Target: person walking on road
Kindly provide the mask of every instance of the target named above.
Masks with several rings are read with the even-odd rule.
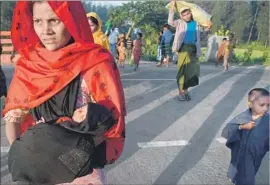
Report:
[[[126,56],[126,52],[125,43],[126,42],[122,41],[120,42],[120,46],[117,47],[117,48],[119,55],[119,63],[120,67],[124,68],[125,64]]]
[[[171,4],[169,12],[168,23],[171,26],[176,28],[176,31],[173,44],[173,49],[172,47],[173,52],[178,52],[178,58],[177,69],[178,67],[177,81],[179,92],[178,101],[187,101],[192,100],[188,92],[188,88],[199,85],[199,81],[200,67],[198,58],[201,54],[200,37],[200,25],[195,21],[193,19],[191,10],[188,8],[181,8],[180,15],[181,19],[174,20],[174,15],[176,7],[176,2],[171,0]]]
[[[92,32],[93,34],[94,39],[95,43],[100,45],[104,47],[105,48],[110,51],[110,46],[108,38],[102,31],[102,21],[98,15],[94,12],[91,12],[87,14],[88,21]]]
[[[232,182],[236,185],[255,185],[255,177],[260,167],[262,160],[266,154],[269,150],[269,112],[268,114],[269,106],[269,93],[266,89],[260,88],[255,88],[249,92],[248,97],[249,102],[249,106],[247,110],[236,117],[226,125],[222,132],[222,136],[227,139],[226,145],[231,151],[231,159],[230,164],[228,170],[228,176]]]
[[[133,45],[134,45],[133,49],[134,63],[135,64],[134,71],[136,71],[138,69],[140,60],[142,53],[142,48],[144,44],[142,38],[142,33],[138,33],[137,36],[137,38],[138,39],[134,40]]]
[[[161,47],[162,47],[161,43],[163,32],[163,31],[162,29],[159,33],[158,42],[157,57],[157,61],[159,61],[160,62],[162,58],[162,54]]]
[[[127,40],[126,41],[126,57],[128,61],[130,61],[132,54],[133,46],[133,42],[131,38],[131,36],[128,36]]]
[[[112,30],[109,36],[109,40],[111,52],[114,58],[115,59],[116,59],[117,49],[117,43],[119,35],[119,34],[114,27],[113,29],[112,27]]]
[[[81,150],[75,149],[56,158],[58,162],[63,162],[62,167],[65,172],[69,169],[69,176],[75,176],[74,182],[67,180],[67,184],[74,185],[105,184],[104,166],[113,163],[119,158],[123,150],[125,134],[125,124],[124,119],[126,112],[124,94],[118,69],[110,52],[99,45],[95,44],[83,6],[80,1],[18,1],[14,10],[14,14],[12,22],[11,37],[14,47],[21,56],[16,64],[15,71],[7,96],[7,100],[3,113],[7,138],[11,145],[10,156],[17,147],[22,147],[28,144],[32,148],[36,140],[28,140],[22,145],[21,139],[25,138],[25,136],[36,137],[37,141],[42,141],[42,137],[31,133],[38,127],[48,127],[57,129],[66,128],[77,131],[63,133],[69,135],[73,133],[83,138],[78,146]],[[32,184],[41,184],[50,180],[42,177],[50,174],[55,179],[63,177],[62,169],[53,174],[54,168],[43,168],[44,172],[38,173],[34,168],[15,168],[11,165],[9,168],[11,172],[27,181],[36,180],[41,180]],[[51,151],[48,144],[36,145],[42,152],[34,152],[30,149],[20,150],[20,155],[13,155],[18,161],[11,160],[9,155],[9,164],[27,164],[28,162],[34,165],[33,161],[39,159],[35,156],[40,154],[47,158],[53,157],[45,153]],[[95,112],[101,109],[91,109],[97,106],[108,111],[114,121],[110,128],[105,125],[108,116],[98,123],[90,121],[91,113],[90,109]],[[84,167],[86,156],[84,151],[94,145],[94,158],[91,158],[92,169]],[[45,131],[47,138],[43,143],[61,142],[65,144],[65,138]],[[78,171],[90,172],[84,176],[76,176]],[[92,138],[90,143],[85,141],[88,137]],[[42,163],[42,157],[35,165]],[[30,171],[34,172],[29,174],[31,178],[25,174]],[[91,133],[86,136],[84,132]],[[29,157],[30,161],[23,159]],[[70,141],[67,137],[66,143]],[[21,152],[26,152],[26,156]],[[94,120],[99,119],[97,116]]]
[[[172,51],[171,44],[172,44],[173,36],[172,32],[169,29],[169,25],[167,24],[163,26],[163,34],[161,40],[161,54],[162,52],[161,57],[162,55],[160,62],[161,63],[157,66],[160,67],[165,63],[165,66],[168,67],[169,65],[171,55]]]

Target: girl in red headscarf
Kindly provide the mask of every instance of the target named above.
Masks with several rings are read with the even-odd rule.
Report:
[[[124,95],[119,73],[118,69],[109,52],[98,45],[94,44],[90,28],[81,2],[75,1],[44,1],[40,2],[20,1],[16,4],[13,17],[11,35],[14,46],[21,56],[16,65],[15,72],[8,93],[5,107],[3,111],[3,115],[6,122],[6,134],[10,145],[24,132],[30,127],[38,123],[42,123],[56,117],[59,121],[68,119],[72,119],[78,123],[85,119],[87,103],[92,102],[100,104],[113,111],[113,115],[117,122],[113,127],[102,136],[95,138],[96,147],[105,142],[104,154],[106,157],[106,164],[112,164],[121,154],[123,149],[125,133],[124,126],[124,118],[126,114]],[[58,108],[62,106],[66,106],[66,108],[71,105],[61,105],[62,102],[55,102],[55,107],[49,109],[41,110],[48,101],[53,99],[57,94],[76,80],[79,79],[79,88],[75,103],[76,108],[72,117],[60,117]],[[76,179],[70,184],[104,184],[104,179],[103,168],[95,169],[93,173],[87,176]],[[37,116],[37,110],[39,110],[39,116]],[[42,110],[47,114],[42,114]]]

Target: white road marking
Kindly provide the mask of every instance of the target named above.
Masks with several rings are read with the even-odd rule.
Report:
[[[126,101],[130,100],[131,98],[142,94],[147,91],[152,89],[154,85],[148,81],[144,82],[142,82],[138,84],[134,85],[124,89],[125,97]]]
[[[124,76],[132,75],[138,73],[136,72],[129,72],[131,73],[126,73],[120,74],[121,77]]]
[[[8,152],[10,148],[9,146],[1,146],[1,154],[4,153],[8,153]]]
[[[219,143],[224,144],[226,143],[226,139],[222,137],[220,137],[223,129],[229,121],[231,121],[235,116],[240,114],[240,113],[244,111],[247,105],[247,96],[244,96],[241,101],[238,105],[233,111],[230,115],[224,122],[222,126],[216,136],[217,137],[219,137],[216,139]],[[268,85],[269,83],[269,81],[268,80],[264,80],[264,76],[265,76],[270,73],[268,71],[264,71],[264,73],[258,81],[254,86],[249,88],[247,91],[248,91],[254,88],[259,87],[264,87]],[[244,109],[242,108],[245,107]]]
[[[162,88],[168,86],[172,84],[171,82],[169,83],[160,85],[155,88],[152,89],[144,93],[147,94],[148,94]]]
[[[176,81],[175,77],[174,79],[169,78],[171,79],[158,79],[154,78],[156,79],[122,79],[122,81]]]
[[[138,143],[138,146],[141,148],[147,148],[160,147],[164,147],[179,146],[184,146],[190,143],[187,142],[189,141],[183,140],[180,140],[176,141],[158,141],[150,142],[142,143]]]
[[[134,163],[134,159],[142,158],[144,162],[156,161],[152,157],[159,154],[151,154],[151,152],[147,146],[155,146],[157,147],[162,144],[165,145],[164,143],[155,143],[159,141],[182,140],[188,141],[188,144],[193,144],[190,142],[196,142],[200,140],[200,138],[196,138],[195,141],[191,140],[198,130],[214,111],[218,103],[224,99],[224,97],[230,95],[231,90],[241,77],[245,76],[245,74],[250,74],[251,70],[240,72],[236,75],[232,75],[228,77],[217,87],[200,102],[183,115],[179,115],[179,117],[176,121],[172,123],[167,123],[170,125],[160,133],[157,134],[157,136],[152,138],[148,143],[144,143],[144,145],[138,144],[141,149],[132,154],[132,158],[127,159],[124,161],[119,163],[114,169],[110,170],[110,174],[121,169],[127,169],[120,175],[125,176],[133,173],[132,169],[136,169],[140,168],[141,163]],[[166,154],[174,157],[178,153],[169,153],[170,149],[164,148],[160,155],[166,156]],[[170,163],[161,163],[157,166],[160,168],[158,174],[165,170]],[[194,112],[200,112],[200,116],[194,116]],[[185,137],[183,138],[179,133],[185,133]],[[206,130],[204,134],[207,134]],[[214,75],[215,77],[218,73]],[[162,164],[162,167],[159,165]]]
[[[227,141],[225,138],[221,137],[220,138],[216,138],[217,141],[222,144],[225,144]]]
[[[1,173],[2,173],[7,170],[8,170],[8,166],[6,165],[3,167],[1,167]]]
[[[142,107],[131,112],[127,114],[126,119],[126,124],[127,124],[133,121],[141,116],[154,109],[163,104],[170,99],[178,94],[178,89],[175,89],[163,96],[147,104]],[[215,74],[211,74],[204,76],[200,79],[201,83],[197,86],[190,89],[193,89],[197,87],[203,83],[225,72],[223,72],[223,71]]]

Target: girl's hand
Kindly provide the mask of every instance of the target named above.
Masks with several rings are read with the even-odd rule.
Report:
[[[170,5],[170,9],[174,11],[175,11],[175,7],[176,3],[175,1],[171,1]]]
[[[241,131],[242,130],[252,130],[255,126],[255,122],[251,121],[245,124],[239,126],[241,127],[239,127]]]

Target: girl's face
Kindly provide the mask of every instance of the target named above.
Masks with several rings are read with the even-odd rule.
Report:
[[[125,34],[121,33],[120,36],[120,38],[125,38]]]
[[[121,47],[124,47],[124,43],[122,41],[120,44]]]
[[[88,22],[90,26],[90,28],[92,32],[93,33],[97,31],[98,27],[95,23],[93,23],[91,19],[88,19]]]
[[[71,38],[70,34],[63,23],[59,19],[47,2],[34,2],[33,5],[33,23],[34,29],[41,42],[45,47],[46,49],[50,51],[54,51],[64,47],[67,45]]]
[[[252,103],[252,107],[251,108],[253,113],[257,115],[259,115],[263,114],[269,110],[269,104],[270,102],[269,97],[265,96],[261,96]]]

